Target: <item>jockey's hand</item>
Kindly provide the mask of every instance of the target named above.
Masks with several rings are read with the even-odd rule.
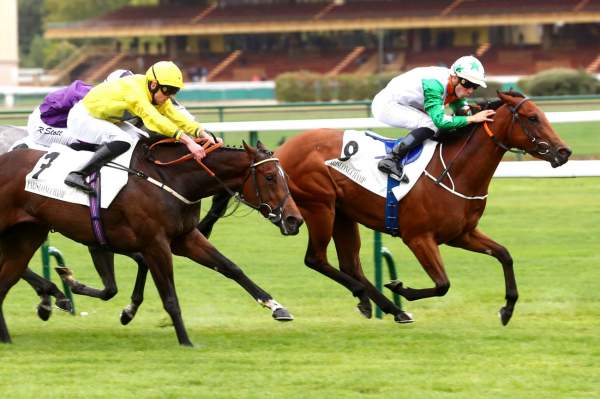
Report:
[[[493,122],[492,116],[496,114],[494,110],[484,110],[472,115],[467,117],[467,121],[470,123],[489,122]]]
[[[215,144],[223,141],[222,138],[217,138],[219,137],[214,136],[210,133],[203,129],[199,135],[199,137],[206,138],[211,144]],[[216,143],[215,141],[216,138]]]
[[[180,137],[180,141],[185,144],[189,151],[193,156],[195,160],[199,161],[205,157],[206,153],[203,147],[197,143],[189,136],[184,134]]]

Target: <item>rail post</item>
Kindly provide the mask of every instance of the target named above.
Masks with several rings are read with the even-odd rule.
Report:
[[[41,251],[43,275],[47,280],[51,281],[50,262],[50,257],[53,257],[57,263],[61,267],[65,267],[64,257],[63,257],[61,252],[57,248],[49,246],[48,241],[47,241],[41,246]],[[66,283],[62,282],[65,295],[71,302],[72,306],[71,314],[75,315],[75,306],[73,296],[69,286]]]
[[[383,292],[383,281],[382,258],[386,260],[388,270],[391,280],[397,279],[397,274],[395,264],[391,253],[387,248],[382,246],[381,233],[375,230],[374,235],[374,249],[375,271],[375,287],[381,292]],[[402,309],[400,297],[397,293],[393,293],[393,300],[395,305]],[[375,318],[381,319],[383,315],[382,310],[376,305],[375,314]]]

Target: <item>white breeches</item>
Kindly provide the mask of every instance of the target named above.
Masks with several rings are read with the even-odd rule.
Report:
[[[59,143],[64,145],[68,145],[77,140],[76,138],[67,128],[59,128],[50,126],[42,121],[39,107],[36,107],[28,117],[27,130],[29,136],[33,141],[36,144],[47,147],[54,143]]]
[[[430,117],[424,112],[413,107],[397,103],[382,95],[377,94],[374,99],[371,106],[372,113],[375,119],[394,127],[404,128],[412,131],[417,128],[424,127],[430,128],[435,132],[439,131]]]
[[[73,136],[83,142],[93,144],[102,144],[118,140],[128,142],[133,144],[137,137],[134,137],[135,133],[129,133],[120,128],[117,124],[91,116],[82,102],[78,102],[70,111],[68,117],[67,126]]]

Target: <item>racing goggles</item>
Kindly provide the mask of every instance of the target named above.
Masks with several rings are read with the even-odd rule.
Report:
[[[160,88],[161,93],[167,96],[174,96],[179,90],[179,88],[173,86],[165,85],[161,85]]]
[[[466,89],[474,89],[474,90],[480,87],[481,86],[477,84],[467,80],[463,78],[461,78],[459,83]]]

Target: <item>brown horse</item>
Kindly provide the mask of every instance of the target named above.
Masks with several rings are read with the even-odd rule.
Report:
[[[247,204],[257,209],[279,227],[284,234],[297,234],[302,219],[289,192],[285,176],[277,159],[260,144],[255,149],[244,144],[244,149],[222,148],[214,152],[205,159],[206,166],[215,173],[216,178],[206,173],[194,162],[184,162],[162,170],[148,159],[174,159],[187,155],[184,145],[163,145],[150,152],[145,144],[139,144],[134,151],[130,172],[134,175],[109,208],[100,212],[110,251],[124,254],[139,253],[144,259],[153,277],[166,310],[171,316],[180,345],[191,345],[183,323],[173,281],[172,253],[188,258],[236,279],[259,303],[269,307],[278,305],[271,296],[251,282],[240,269],[216,250],[196,228],[199,212],[199,200],[220,191],[238,192]],[[93,232],[87,207],[51,199],[24,191],[25,176],[45,153],[33,150],[15,150],[0,156],[0,240],[0,342],[10,342],[10,337],[3,317],[2,304],[7,293],[23,274],[31,257],[44,240],[51,229],[88,246],[93,246],[96,240]]]
[[[516,148],[549,162],[554,168],[567,162],[571,152],[550,125],[543,112],[530,100],[516,92],[499,93],[500,100],[486,105],[497,111],[488,129],[483,125],[469,126],[458,132],[444,134],[440,156],[434,156],[425,169],[434,179],[422,174],[413,188],[398,204],[399,235],[414,254],[436,286],[430,288],[418,289],[406,287],[398,280],[385,285],[409,300],[413,300],[444,295],[450,287],[438,246],[444,244],[490,255],[498,259],[503,268],[506,291],[506,305],[500,309],[501,322],[505,326],[511,318],[518,295],[513,268],[513,261],[507,249],[484,234],[477,226],[486,204],[485,197],[494,172],[506,151]],[[371,317],[370,298],[385,312],[394,315],[397,322],[410,322],[411,318],[377,290],[364,275],[359,258],[360,242],[358,223],[378,231],[384,232],[385,199],[364,189],[343,175],[325,165],[324,161],[340,157],[344,132],[339,130],[320,129],[303,133],[284,143],[276,152],[290,178],[290,190],[305,220],[309,233],[308,247],[305,258],[306,265],[343,285],[359,299],[358,309],[367,317]],[[214,223],[226,206],[227,195],[223,193],[220,199],[214,200],[212,209],[199,225],[199,230],[208,237]],[[327,248],[332,238],[336,247],[340,270],[333,267],[327,259]],[[452,177],[455,189],[450,188],[449,177]]]

